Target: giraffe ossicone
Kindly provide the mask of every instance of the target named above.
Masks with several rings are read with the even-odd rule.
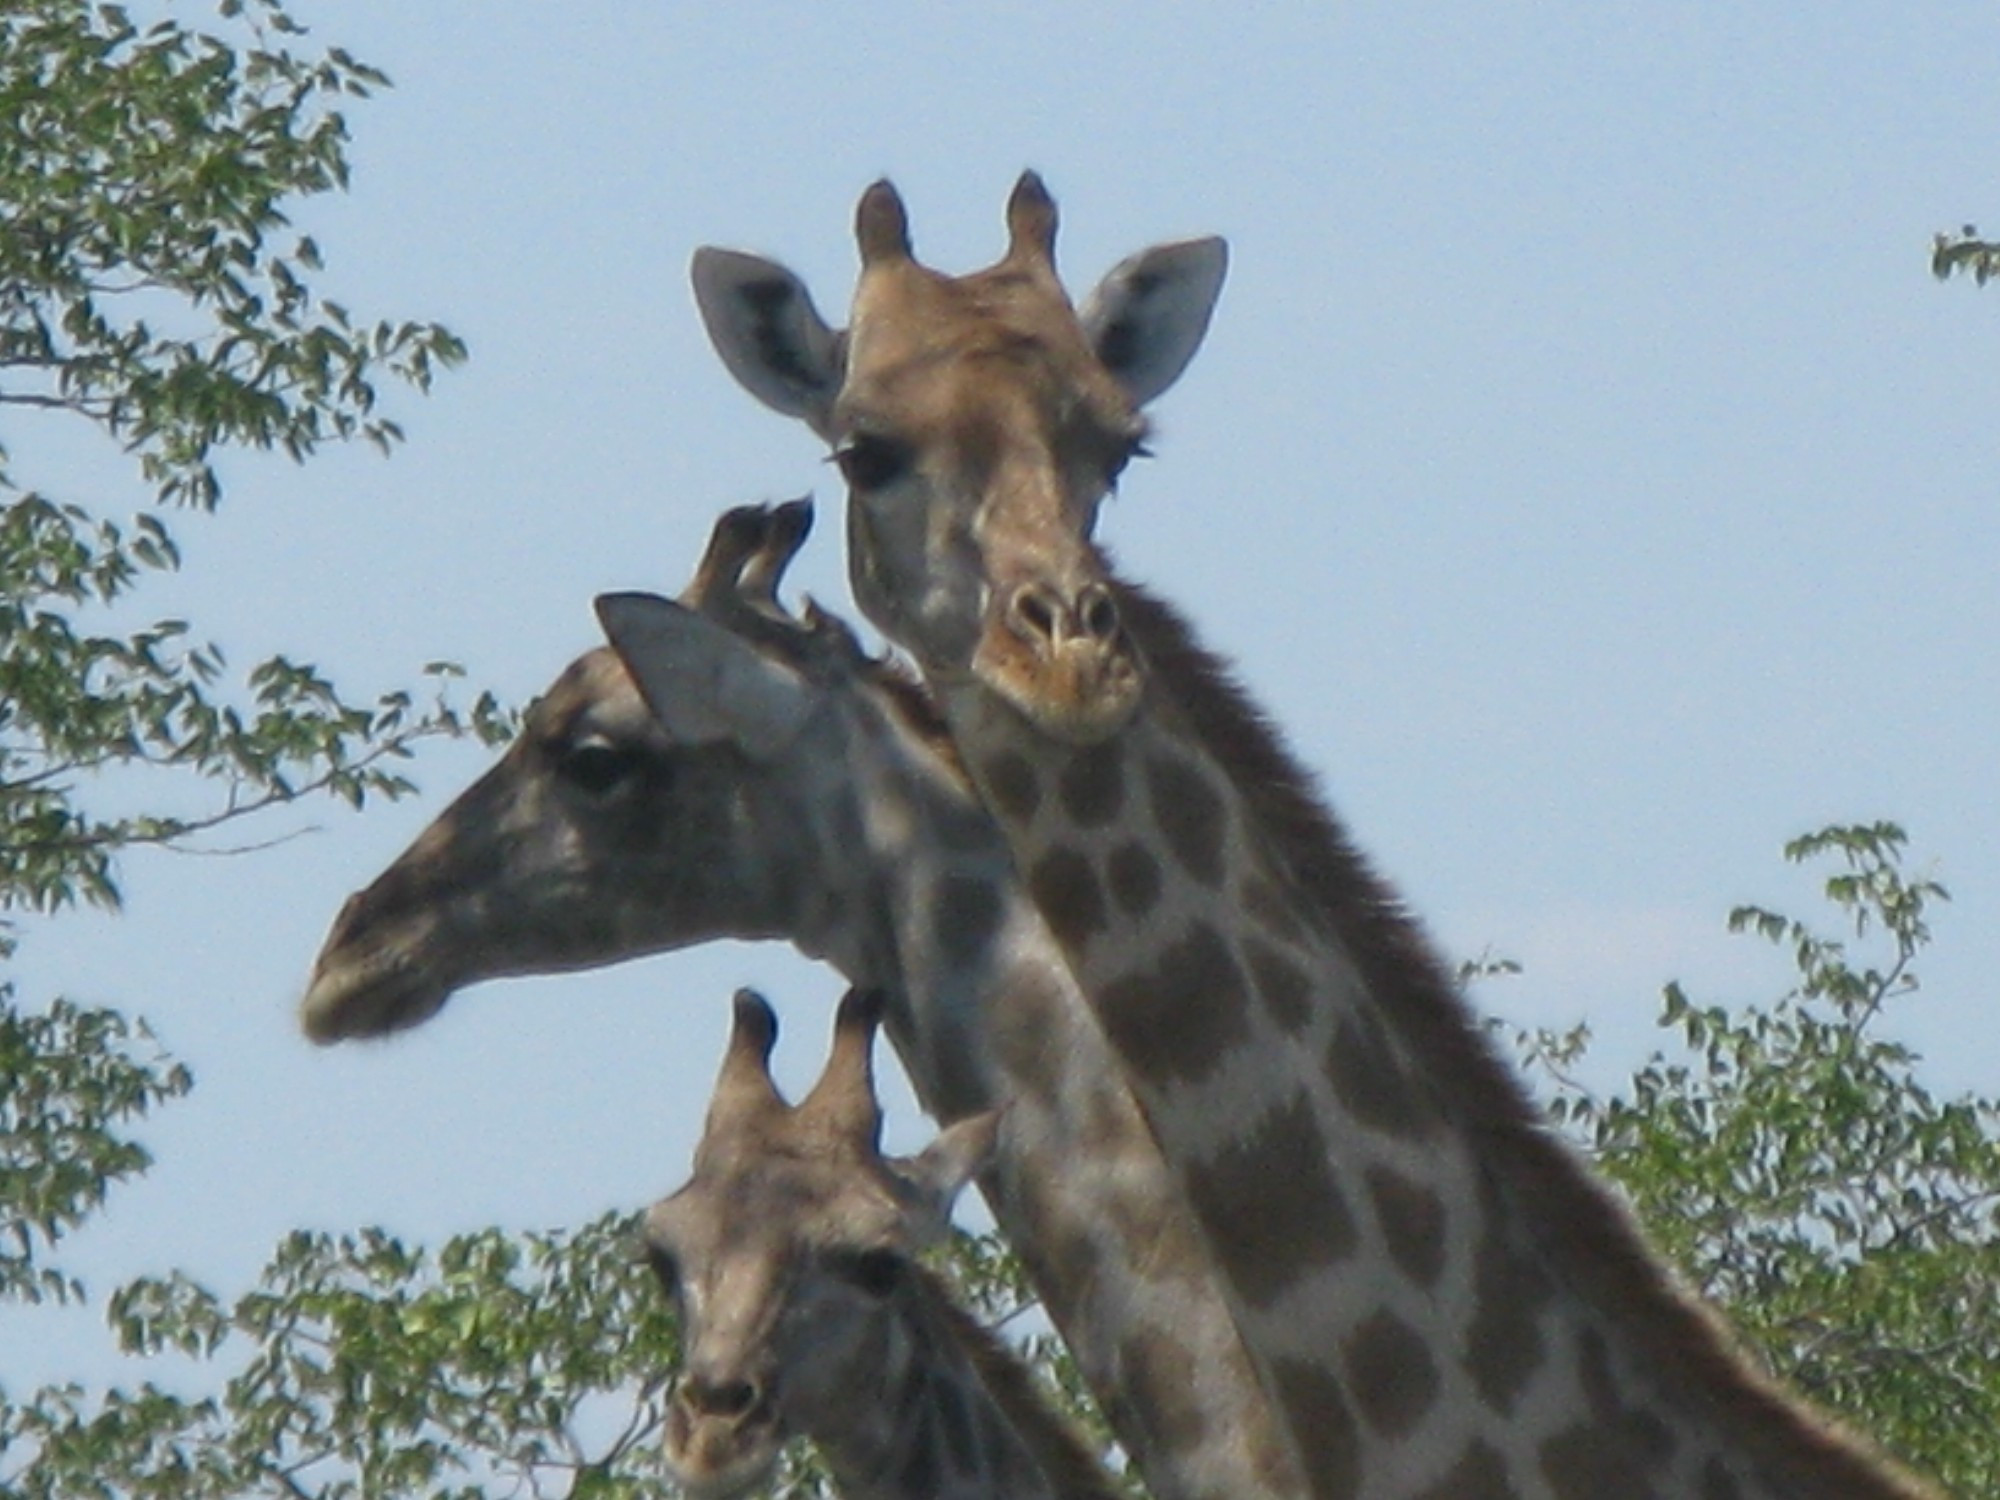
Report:
[[[862,265],[848,329],[830,329],[796,275],[764,257],[704,247],[691,268],[700,312],[725,365],[760,401],[808,423],[831,443],[851,494],[847,517],[852,585],[862,612],[918,657],[933,679],[968,673],[1055,735],[1087,743],[1116,731],[1144,688],[1089,536],[1098,507],[1147,436],[1141,409],[1176,381],[1203,340],[1227,265],[1224,241],[1209,237],[1154,247],[1120,262],[1076,311],[1053,266],[1056,208],[1036,174],[1024,174],[1009,199],[1007,253],[987,270],[947,277],[913,258],[902,200],[886,181],[864,193],[855,220]]]
[[[685,1489],[704,1500],[727,1500],[757,1487],[771,1472],[788,1437],[812,1438],[844,1495],[885,1500],[1110,1500],[1116,1488],[1081,1439],[1045,1404],[1013,1354],[964,1310],[916,1255],[946,1232],[956,1194],[993,1158],[1001,1110],[958,1120],[912,1158],[884,1157],[871,1058],[881,996],[852,990],[839,1005],[831,1054],[817,1083],[796,1107],[782,1098],[768,1071],[777,1018],[764,999],[747,990],[736,994],[733,1028],[688,1183],[646,1213],[642,1233],[649,1262],[682,1314],[683,1360],[665,1420],[666,1458]]]

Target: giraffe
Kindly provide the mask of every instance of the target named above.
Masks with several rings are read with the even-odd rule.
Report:
[[[801,619],[778,604],[780,577],[811,523],[808,504],[738,508],[721,519],[680,605],[648,639],[665,648],[671,668],[648,685],[659,720],[611,652],[601,647],[573,664],[529,711],[517,742],[338,915],[300,1009],[304,1030],[321,1043],[380,1034],[427,1020],[459,988],[490,977],[588,967],[726,936],[787,938],[858,984],[888,992],[887,1027],[927,1110],[953,1120],[1011,1100],[1009,1129],[982,1189],[1133,1463],[1159,1500],[1298,1500],[1305,1492],[1186,1213],[1106,1044],[923,696],[905,674],[865,656],[846,627],[810,605]]]
[[[746,989],[736,995],[732,1033],[688,1184],[647,1211],[642,1230],[648,1260],[682,1316],[684,1360],[666,1417],[667,1462],[690,1493],[707,1498],[744,1494],[767,1477],[785,1440],[796,1432],[814,1440],[843,1496],[873,1500],[1112,1500],[1119,1490],[1078,1436],[1047,1407],[1020,1361],[952,1298],[914,1253],[944,1234],[954,1196],[993,1154],[1003,1109],[964,1117],[913,1158],[884,1158],[879,1149],[881,1116],[870,1067],[881,993],[851,989],[838,1008],[832,1052],[818,1083],[796,1108],[782,1099],[767,1070],[777,1019],[763,998]]]
[[[1123,1068],[1206,1241],[1257,1369],[1316,1497],[1684,1497],[1688,1500],[1907,1500],[1930,1491],[1760,1374],[1713,1315],[1675,1282],[1606,1187],[1547,1129],[1520,1082],[1493,1049],[1418,925],[1372,871],[1267,721],[1171,607],[1114,575],[1089,533],[1119,456],[1144,434],[1138,408],[1192,352],[1186,296],[1120,297],[1152,280],[1118,275],[1073,315],[1054,271],[1055,205],[1030,173],[1008,202],[1009,250],[994,268],[953,280],[915,261],[902,201],[886,182],[868,189],[855,216],[862,268],[848,330],[828,331],[791,273],[753,257],[695,261],[696,292],[725,361],[753,393],[831,441],[849,488],[850,570],[863,608],[921,663],[956,743]],[[638,626],[616,603],[601,608],[615,640]]]

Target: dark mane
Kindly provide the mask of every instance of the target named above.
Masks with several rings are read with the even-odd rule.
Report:
[[[1426,936],[1391,889],[1368,867],[1322,799],[1313,775],[1298,764],[1226,663],[1197,644],[1188,625],[1165,603],[1136,585],[1118,584],[1122,616],[1165,698],[1240,789],[1256,825],[1302,895],[1301,912],[1350,955],[1440,1108],[1476,1138],[1500,1190],[1520,1203],[1546,1262],[1591,1305],[1612,1311],[1678,1400],[1713,1399],[1715,1420],[1776,1483],[1825,1500],[1874,1496],[1918,1500],[1936,1493],[1788,1394],[1753,1365],[1717,1317],[1678,1284],[1613,1194],[1551,1130],[1515,1071],[1501,1058]]]
[[[1015,1430],[1035,1456],[1059,1500],[1125,1500],[1124,1492],[1073,1426],[1055,1412],[1046,1393],[1016,1353],[961,1305],[940,1276],[925,1266],[913,1265],[923,1295],[950,1335],[975,1366],[985,1387],[1008,1415]]]

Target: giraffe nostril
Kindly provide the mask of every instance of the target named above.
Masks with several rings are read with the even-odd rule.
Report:
[[[1060,634],[1059,620],[1062,606],[1044,586],[1032,584],[1021,587],[1012,598],[1012,613],[1026,635],[1047,642],[1054,641]]]
[[[1115,640],[1120,624],[1118,608],[1109,590],[1098,584],[1087,584],[1071,598],[1042,583],[1021,585],[1011,599],[1010,613],[1017,633],[1041,646],[1067,646],[1081,643],[1108,644]]]
[[[757,1388],[752,1382],[741,1380],[710,1381],[690,1376],[684,1380],[682,1388],[684,1398],[691,1407],[704,1416],[728,1419],[742,1416],[756,1405],[758,1398]]]
[[[1100,642],[1107,642],[1113,639],[1119,627],[1119,614],[1115,603],[1108,590],[1098,585],[1091,585],[1085,589],[1079,598],[1077,611],[1087,637]]]

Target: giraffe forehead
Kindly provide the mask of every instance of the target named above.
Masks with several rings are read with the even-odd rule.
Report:
[[[838,423],[862,427],[892,417],[946,434],[1037,431],[1049,439],[1109,438],[1126,445],[1143,435],[1144,423],[1123,389],[1099,361],[1064,294],[1053,281],[1003,268],[953,280],[917,265],[864,276],[855,301],[846,380],[835,412]]]
[[[787,1119],[776,1130],[740,1133],[724,1141],[708,1140],[700,1149],[695,1175],[683,1189],[656,1210],[664,1232],[685,1232],[694,1225],[738,1243],[759,1240],[781,1225],[787,1239],[807,1247],[886,1243],[898,1238],[907,1209],[893,1174],[879,1161],[814,1133],[782,1128],[795,1122]]]
[[[657,1207],[646,1222],[647,1243],[673,1255],[690,1281],[731,1284],[742,1295],[758,1298],[785,1296],[801,1274],[824,1256],[906,1248],[898,1213],[878,1198],[812,1190],[796,1195],[784,1184],[767,1182],[682,1194]]]

